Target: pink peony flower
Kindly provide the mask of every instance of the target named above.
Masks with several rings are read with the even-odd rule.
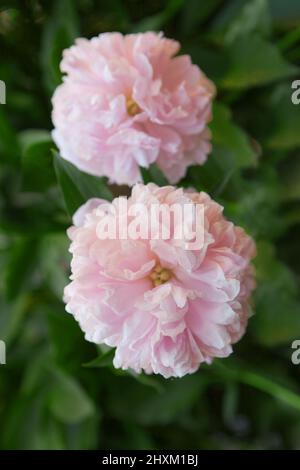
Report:
[[[151,183],[147,185],[138,184],[133,188],[131,198],[115,198],[112,203],[97,199],[92,199],[78,210],[74,217],[74,225],[67,231],[71,241],[70,250],[73,256],[71,282],[65,289],[66,308],[79,323],[88,341],[116,348],[114,363],[115,368],[132,369],[137,372],[161,374],[165,377],[179,377],[195,372],[202,362],[210,363],[214,357],[227,357],[232,351],[232,345],[244,334],[250,312],[249,297],[255,285],[253,268],[250,262],[255,254],[255,243],[243,230],[224,218],[221,206],[215,202],[205,193],[194,193],[171,187],[159,187]],[[120,234],[114,239],[103,239],[103,218],[117,222],[122,229],[132,221],[131,207],[138,203],[145,207],[143,214],[145,224],[153,204],[160,203],[170,207],[174,204],[202,204],[204,209],[203,227],[204,235],[202,248],[188,251],[183,241],[168,239],[121,239]],[[120,201],[128,201],[126,214],[120,208]]]
[[[53,137],[61,152],[61,156],[82,170],[95,175],[109,177],[111,183],[131,185],[141,180],[140,167],[147,167],[155,161],[171,183],[175,183],[184,176],[188,166],[192,164],[203,164],[211,150],[210,135],[207,124],[211,117],[211,103],[214,92],[214,86],[196,65],[192,64],[189,55],[175,56],[181,47],[178,42],[164,38],[162,34],[149,33],[125,35],[118,33],[105,33],[91,39],[77,39],[76,45],[64,51],[61,69],[65,75],[63,84],[58,87],[53,97],[53,112],[52,116],[54,125]]]

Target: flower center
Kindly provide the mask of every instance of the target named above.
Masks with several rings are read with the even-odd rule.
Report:
[[[165,283],[170,280],[172,276],[171,272],[167,268],[163,268],[160,264],[156,265],[152,272],[151,271],[150,277],[153,283],[154,287],[158,286]]]
[[[132,98],[133,97],[127,97],[126,102],[127,111],[130,116],[135,116],[135,115],[140,113],[141,111],[140,107],[138,105]]]

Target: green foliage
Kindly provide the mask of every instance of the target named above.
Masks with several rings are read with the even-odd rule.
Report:
[[[300,115],[299,108],[292,103],[291,98],[291,89],[288,87],[278,86],[271,95],[266,112],[269,119],[272,124],[270,127],[269,136],[267,140],[267,145],[273,150],[287,150],[295,148],[296,150],[300,145],[300,135],[299,131],[300,121]]]
[[[295,332],[300,331],[300,300],[298,297],[298,284],[297,279],[291,270],[277,259],[274,251],[274,247],[266,242],[261,242],[258,246],[258,256],[256,261],[257,269],[257,277],[258,285],[256,293],[256,308],[257,314],[251,325],[258,341],[264,345],[270,346],[283,343],[284,344],[291,342],[295,339]]]
[[[291,103],[291,82],[300,76],[299,0],[216,0],[114,1],[58,0],[54,2],[5,2],[0,15],[1,79],[7,83],[7,104],[0,107],[0,336],[7,344],[7,366],[0,366],[0,419],[3,431],[0,436],[0,449],[64,449],[165,448],[208,449],[299,448],[300,436],[299,368],[291,363],[291,342],[300,337],[299,241],[300,231],[300,107]],[[190,168],[181,185],[207,191],[222,204],[226,215],[251,233],[257,241],[258,253],[256,260],[257,284],[248,332],[235,349],[234,357],[201,368],[196,374],[175,380],[117,370],[112,367],[113,351],[87,342],[73,317],[66,313],[62,299],[70,268],[69,242],[65,232],[77,207],[93,196],[110,200],[118,189],[110,188],[106,180],[82,172],[59,156],[51,137],[51,96],[62,79],[59,65],[63,51],[79,36],[90,37],[105,31],[137,32],[149,29],[160,30],[180,41],[183,49],[216,82],[217,92],[211,124],[213,150],[204,166]],[[144,180],[163,185],[167,182],[157,166],[142,170]]]
[[[238,169],[236,168],[250,167],[255,165],[257,156],[253,146],[251,146],[249,138],[246,136],[245,132],[236,125],[232,123],[230,110],[222,104],[216,103],[213,109],[213,120],[211,124],[211,128],[213,137],[214,147],[221,148],[228,151],[231,157],[228,167]]]
[[[60,63],[62,52],[65,48],[70,47],[74,41],[79,35],[78,20],[74,3],[72,0],[56,0],[54,3],[53,11],[45,24],[41,39],[42,39],[41,56],[41,60],[44,76],[45,84],[51,93],[61,82],[61,74],[59,65]]]
[[[21,149],[21,153],[23,174],[23,189],[26,191],[43,191],[55,183],[55,175],[50,152],[53,145],[53,143],[49,132],[42,130],[25,130],[19,134],[19,140]]]
[[[91,198],[96,197],[109,200],[113,198],[110,191],[106,186],[104,182],[104,178],[98,178],[80,171],[70,163],[62,159],[55,151],[54,156],[54,164],[58,181],[60,185],[68,212],[71,215],[84,203]]]
[[[247,36],[240,37],[229,47],[225,49],[229,63],[227,72],[220,82],[221,86],[227,89],[243,89],[267,84],[271,82],[291,76],[296,75],[298,69],[287,62],[283,59],[279,51],[275,46],[256,35],[252,34]]]
[[[49,395],[49,407],[54,416],[59,420],[65,423],[74,424],[94,415],[96,411],[92,401],[82,387],[72,378],[61,372],[57,369],[52,370],[53,380],[51,384],[51,389]]]
[[[30,280],[30,275],[35,266],[38,247],[38,241],[33,237],[23,237],[14,243],[14,245],[9,252],[8,260],[6,266],[6,272],[5,285],[6,295],[9,300],[17,298],[21,291],[29,288],[28,283]]]

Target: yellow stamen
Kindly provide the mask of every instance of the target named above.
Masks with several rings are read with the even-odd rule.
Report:
[[[160,265],[156,265],[152,272],[150,273],[150,277],[153,283],[154,287],[156,287],[170,280],[172,276],[171,271],[166,268],[164,268]]]
[[[128,114],[133,117],[134,116],[137,114],[139,114],[141,111],[140,107],[138,105],[132,98],[133,97],[128,97],[126,100],[126,105]]]

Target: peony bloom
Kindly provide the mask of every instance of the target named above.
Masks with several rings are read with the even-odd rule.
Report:
[[[54,125],[53,138],[60,150],[61,156],[82,170],[95,175],[109,177],[111,183],[131,185],[141,180],[140,167],[147,167],[155,161],[170,182],[175,183],[185,175],[186,169],[190,164],[203,164],[211,148],[210,135],[207,124],[211,117],[211,103],[214,92],[214,86],[196,65],[192,64],[189,55],[176,56],[180,47],[179,43],[173,40],[164,38],[162,34],[149,33],[124,35],[117,33],[105,33],[91,39],[78,39],[73,47],[64,51],[61,69],[65,74],[63,84],[58,87],[53,97],[53,112],[52,116]]]
[[[255,254],[255,243],[243,230],[224,218],[221,206],[215,202],[205,193],[194,193],[171,187],[159,187],[152,183],[146,185],[138,184],[133,188],[131,198],[118,197],[111,203],[97,199],[92,199],[78,210],[74,217],[74,225],[67,231],[71,241],[70,250],[73,256],[71,282],[65,289],[66,310],[77,319],[88,341],[116,348],[114,362],[115,368],[132,369],[137,372],[161,374],[165,377],[179,377],[195,372],[202,362],[210,363],[214,357],[227,357],[232,351],[232,344],[238,341],[244,333],[250,312],[249,297],[255,285],[253,268],[250,263]],[[187,249],[184,243],[171,237],[167,239],[122,239],[119,231],[116,239],[103,239],[103,218],[119,223],[122,229],[132,221],[131,207],[137,203],[144,206],[142,223],[146,224],[151,207],[158,203],[170,208],[174,204],[200,204],[204,208],[203,229],[204,236],[201,248],[194,250]],[[120,208],[120,201],[127,201],[127,214]]]

